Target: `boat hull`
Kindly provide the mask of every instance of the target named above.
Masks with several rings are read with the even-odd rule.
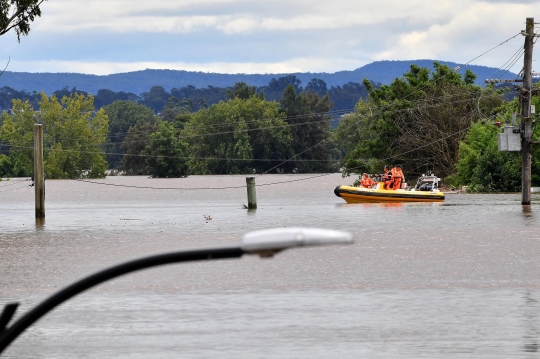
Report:
[[[344,199],[348,203],[358,203],[373,202],[377,203],[384,202],[444,202],[445,196],[442,192],[436,191],[409,191],[401,189],[397,190],[387,190],[363,188],[347,186],[337,186],[334,191],[335,195]]]

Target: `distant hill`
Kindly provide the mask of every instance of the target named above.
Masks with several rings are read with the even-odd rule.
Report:
[[[113,91],[123,91],[138,94],[149,91],[152,86],[159,85],[166,89],[179,88],[191,85],[197,88],[203,88],[209,86],[225,88],[242,81],[251,86],[266,86],[272,78],[276,78],[291,74],[226,74],[171,70],[147,70],[99,76],[74,73],[40,73],[12,72],[6,71],[0,78],[0,87],[7,86],[19,91],[24,90],[29,92],[36,91],[44,91],[48,94],[65,87],[78,89],[94,94],[100,89],[109,89]],[[351,71],[341,71],[333,73],[291,73],[301,80],[304,87],[312,78],[317,78],[326,82],[327,86],[341,86],[350,82],[361,83],[364,78],[383,84],[389,84],[408,70],[410,65],[414,63],[422,67],[432,68],[433,60],[413,60],[409,61],[377,61]],[[489,67],[473,65],[462,65],[452,62],[438,61],[453,68],[460,66],[459,73],[464,73],[467,68],[478,75],[477,84],[482,84],[485,78],[490,78],[497,69]],[[513,78],[517,75],[512,73],[507,73],[504,78]]]

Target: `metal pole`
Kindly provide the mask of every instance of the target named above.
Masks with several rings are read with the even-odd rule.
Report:
[[[534,18],[526,18],[526,29],[524,49],[523,88],[525,92],[522,97],[522,120],[521,124],[522,134],[522,138],[521,142],[522,148],[522,205],[530,205],[531,201],[531,146],[532,130],[531,107],[532,72],[532,58],[533,50],[534,28]]]
[[[45,218],[45,193],[44,172],[43,149],[43,126],[40,124],[34,124],[34,175],[35,197],[35,218]]]
[[[238,258],[247,253],[241,247],[233,247],[229,248],[218,248],[166,253],[138,259],[120,264],[101,271],[80,280],[72,284],[49,297],[17,320],[14,324],[8,327],[7,326],[19,303],[11,303],[6,305],[0,317],[0,338],[0,354],[23,332],[30,326],[51,310],[71,298],[94,286],[128,273],[156,266],[181,262],[208,260],[231,258]]]
[[[248,204],[248,209],[257,209],[256,190],[255,181],[255,177],[246,177],[247,188]]]

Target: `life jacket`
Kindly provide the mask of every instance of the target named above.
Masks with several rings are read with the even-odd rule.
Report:
[[[394,167],[391,171],[392,176],[394,179],[397,178],[401,178],[403,182],[404,179],[404,176],[402,170],[400,168]]]
[[[373,184],[373,180],[371,178],[367,177],[363,178],[362,177],[361,186],[367,188],[371,188]]]

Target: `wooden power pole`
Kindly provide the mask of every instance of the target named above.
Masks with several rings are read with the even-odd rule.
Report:
[[[524,34],[525,38],[524,49],[523,87],[522,102],[522,118],[521,125],[522,137],[521,141],[522,149],[522,205],[530,205],[531,201],[531,149],[532,129],[531,106],[532,78],[532,62],[534,31],[534,18],[526,18],[526,29]]]
[[[35,218],[45,218],[45,193],[44,172],[43,149],[43,128],[42,124],[34,124],[34,175],[35,197]]]

